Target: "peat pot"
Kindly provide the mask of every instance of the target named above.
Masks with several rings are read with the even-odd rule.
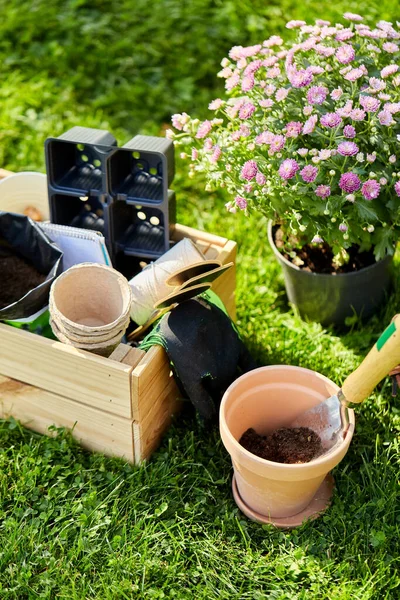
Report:
[[[296,306],[302,318],[319,322],[323,325],[345,325],[345,319],[356,314],[363,318],[368,318],[374,313],[384,300],[391,286],[393,256],[388,256],[372,265],[351,273],[346,273],[334,275],[308,272],[301,269],[286,259],[279,251],[274,242],[272,230],[273,225],[271,221],[268,226],[268,239],[273,251],[283,270],[286,290],[290,302]]]
[[[350,409],[350,427],[345,439],[333,449],[308,463],[298,464],[281,464],[257,457],[242,447],[238,441],[243,433],[252,426],[259,434],[265,435],[278,428],[288,426],[298,415],[339,391],[338,386],[326,377],[309,369],[293,366],[278,365],[262,367],[249,372],[238,378],[225,393],[220,406],[220,432],[223,443],[231,457],[234,471],[234,497],[240,509],[253,520],[272,523],[279,526],[296,526],[308,518],[316,516],[328,506],[333,487],[328,473],[343,459],[349,447],[354,431],[354,412]]]

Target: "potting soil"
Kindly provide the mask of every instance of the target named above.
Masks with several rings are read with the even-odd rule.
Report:
[[[45,281],[46,275],[37,271],[33,265],[10,248],[6,248],[0,247],[0,309],[10,305],[17,301],[30,291]]]
[[[265,436],[259,434],[252,428],[247,429],[242,435],[239,442],[244,448],[255,455],[267,460],[280,463],[292,464],[309,462],[315,457],[322,453],[322,446],[320,436],[308,427],[299,427],[297,428],[280,428]]]

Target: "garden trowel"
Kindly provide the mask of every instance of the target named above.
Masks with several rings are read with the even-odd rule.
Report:
[[[321,438],[324,451],[328,451],[343,440],[349,427],[349,409],[351,405],[360,403],[367,398],[382,379],[400,363],[400,315],[396,315],[390,324],[381,335],[376,343],[361,364],[352,374],[347,377],[337,395],[332,396],[298,416],[289,427],[297,427],[306,426],[317,432]]]

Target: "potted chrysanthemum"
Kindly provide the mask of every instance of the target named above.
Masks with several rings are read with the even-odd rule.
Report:
[[[398,65],[400,37],[399,27],[382,20],[373,29],[362,22],[362,16],[345,13],[346,25],[319,20],[313,26],[301,21],[288,22],[287,28],[297,30],[297,40],[285,43],[279,36],[273,36],[258,45],[232,48],[218,75],[226,80],[226,98],[213,100],[208,107],[214,114],[211,119],[201,122],[184,113],[173,115],[172,120],[175,130],[167,132],[190,160],[190,176],[204,172],[208,189],[220,186],[229,194],[226,208],[232,212],[260,211],[272,221],[268,238],[283,267],[289,299],[297,305],[301,314],[324,323],[341,323],[355,311],[367,316],[373,312],[384,296],[390,282],[390,265],[400,233],[400,120],[400,70]]]

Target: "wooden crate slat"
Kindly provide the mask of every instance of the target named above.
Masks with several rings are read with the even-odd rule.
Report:
[[[0,375],[14,378],[47,391],[62,395],[79,402],[130,419],[132,412],[130,399],[131,389],[130,383],[132,367],[71,347],[7,325],[0,324]]]
[[[62,396],[48,392],[33,386],[27,385],[15,380],[0,376],[0,418],[7,418],[11,415],[16,419],[20,420],[23,425],[40,433],[50,435],[48,428],[53,425],[57,427],[65,427],[72,430],[72,434],[82,446],[90,450],[100,452],[110,456],[122,457],[129,461],[134,462],[134,454],[132,430],[132,421],[89,406],[84,405]]]

